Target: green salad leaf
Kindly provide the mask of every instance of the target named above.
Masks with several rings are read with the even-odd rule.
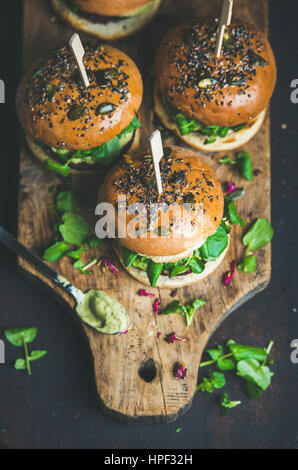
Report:
[[[217,259],[223,252],[226,248],[228,244],[228,236],[224,228],[220,225],[217,230],[215,234],[207,238],[206,242],[199,248],[200,256],[206,261],[213,261]]]
[[[68,253],[70,249],[70,245],[63,241],[59,241],[61,242],[57,242],[46,249],[43,255],[43,259],[50,262],[55,262],[59,261]]]
[[[249,153],[247,152],[238,152],[236,156],[237,163],[240,165],[240,169],[242,177],[252,182],[254,178],[253,173],[253,169],[251,157]]]
[[[245,246],[247,246],[247,253],[258,250],[264,246],[272,240],[274,234],[274,230],[268,220],[264,218],[258,218],[243,238],[242,241]]]
[[[63,214],[62,219],[63,223],[59,227],[60,232],[65,242],[72,244],[76,244],[79,245],[86,241],[90,234],[90,229],[88,224],[82,216],[75,214],[71,212],[67,212]]]
[[[231,401],[227,393],[223,393],[220,399],[220,403],[223,409],[224,409],[224,413],[225,413],[230,409],[240,405],[241,403],[241,401]]]
[[[219,389],[223,388],[226,384],[226,380],[224,374],[217,372],[213,371],[209,371],[209,378],[204,377],[202,381],[196,388],[197,391],[212,393],[217,389]]]

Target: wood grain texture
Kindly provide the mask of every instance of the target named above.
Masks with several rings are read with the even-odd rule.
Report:
[[[176,298],[185,303],[199,297],[207,299],[207,304],[197,312],[191,326],[186,329],[183,317],[175,314],[167,316],[153,314],[152,299],[138,296],[137,292],[142,286],[121,269],[119,279],[114,278],[112,273],[103,274],[96,268],[93,276],[85,276],[72,269],[70,261],[64,260],[55,265],[55,269],[84,291],[93,288],[102,289],[122,303],[129,313],[132,325],[127,335],[108,336],[102,335],[83,325],[93,355],[96,384],[101,403],[109,413],[133,422],[138,418],[148,421],[172,421],[189,408],[195,391],[200,358],[208,338],[225,317],[268,284],[270,277],[271,250],[269,245],[257,253],[257,272],[253,275],[246,275],[238,272],[229,288],[223,285],[222,278],[233,260],[240,260],[244,253],[241,241],[244,229],[233,227],[229,252],[219,269],[203,282],[178,290]],[[142,145],[147,146],[148,136],[152,130],[152,97],[153,79],[150,70],[156,49],[167,28],[192,15],[206,15],[220,11],[220,1],[206,2],[202,0],[164,0],[160,13],[147,29],[132,38],[116,42],[116,46],[128,53],[137,63],[143,73],[145,93],[142,109],[143,132]],[[52,237],[49,208],[51,197],[47,191],[50,186],[60,182],[55,175],[47,173],[31,156],[24,143],[21,154],[18,229],[18,239],[40,256]],[[232,179],[237,185],[246,188],[246,196],[238,201],[237,206],[241,216],[248,222],[253,218],[262,217],[270,218],[270,150],[269,115],[260,132],[244,149],[252,154],[254,167],[261,170],[261,175],[252,182],[245,182],[233,169],[216,163],[221,154],[208,155],[198,152],[216,172],[222,182]],[[60,44],[67,42],[73,30],[54,18],[50,5],[44,0],[26,0],[24,11],[24,36],[23,65],[26,69],[31,61],[41,54],[45,54]],[[237,0],[234,11],[235,15],[255,24],[264,31],[268,31],[268,1]],[[94,226],[93,216],[96,202],[96,192],[103,177],[95,176],[91,178],[73,178],[73,185],[85,195],[79,208]],[[70,309],[75,305],[68,295],[42,277],[20,259],[19,266],[27,275],[51,289],[52,293]],[[156,362],[157,374],[153,382],[147,383],[139,375],[140,364],[151,358]],[[187,379],[179,381],[173,377],[173,365],[180,361],[185,363],[188,370]],[[161,311],[173,299],[169,290],[152,289],[160,300]],[[163,336],[173,331],[188,340],[170,345],[163,340]],[[101,254],[98,249],[88,254],[86,261]],[[157,332],[163,335],[157,340]]]

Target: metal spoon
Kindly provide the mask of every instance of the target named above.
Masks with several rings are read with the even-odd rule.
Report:
[[[108,334],[118,334],[126,330],[129,324],[129,318],[123,306],[115,300],[102,291],[98,290],[91,290],[85,293],[74,286],[65,278],[56,272],[33,253],[18,241],[8,232],[4,228],[0,226],[0,241],[7,247],[23,258],[45,276],[67,291],[76,300],[76,312],[85,323],[100,332]],[[100,295],[100,307],[102,311],[97,313],[96,316],[93,312],[93,317],[86,318],[82,313],[84,304],[89,306],[90,296],[92,293]],[[117,313],[122,316],[122,323],[120,330],[116,330],[107,331],[109,322],[112,317],[117,320]],[[92,306],[96,309],[96,300],[91,299]],[[121,323],[120,319],[118,325]]]

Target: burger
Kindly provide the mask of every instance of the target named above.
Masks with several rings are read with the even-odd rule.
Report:
[[[27,143],[33,154],[50,169],[63,176],[68,176],[70,172],[91,172],[98,171],[112,164],[122,152],[137,148],[140,135],[140,125],[137,115],[142,100],[143,88],[141,75],[133,60],[116,48],[106,45],[96,45],[86,44],[85,49],[84,64],[90,83],[88,89],[84,86],[74,57],[69,47],[60,48],[45,59],[37,59],[20,84],[17,94],[17,112],[26,136]]]
[[[115,230],[113,234],[113,224],[105,212],[105,218],[98,221],[104,223],[109,237],[115,236],[115,251],[125,270],[138,281],[153,287],[175,288],[185,286],[203,279],[214,271],[223,260],[228,249],[230,227],[224,213],[224,199],[221,186],[212,170],[192,151],[174,146],[164,148],[164,156],[159,163],[163,188],[163,192],[159,196],[155,185],[153,163],[151,155],[138,155],[134,160],[125,154],[107,174],[99,193],[99,202],[109,203],[115,212]],[[97,225],[95,233],[99,236]],[[131,230],[135,223],[135,231]]]
[[[274,55],[267,39],[255,26],[238,21],[226,27],[221,54],[218,59],[215,54],[218,26],[218,21],[210,20],[203,23],[195,23],[191,22],[177,26],[166,35],[157,53],[156,66],[155,111],[165,127],[171,130],[186,143],[204,152],[223,151],[239,147],[249,141],[261,127],[266,113],[266,108],[274,90],[276,79],[276,65]]]
[[[58,14],[75,28],[96,36],[102,39],[111,40],[117,39],[135,33],[147,24],[158,10],[161,0],[66,0],[52,0],[53,7]]]

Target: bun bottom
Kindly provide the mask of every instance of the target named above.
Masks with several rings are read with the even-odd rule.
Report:
[[[30,150],[35,157],[43,164],[44,164],[47,157],[49,156],[43,148],[35,142],[33,138],[27,133],[25,131],[25,136],[27,144]],[[70,174],[74,175],[79,174],[83,174],[85,175],[97,173],[103,173],[107,168],[99,164],[93,164],[87,166],[91,168],[81,168],[80,167],[76,168],[70,167]],[[140,128],[137,128],[134,132],[132,139],[129,144],[122,149],[123,154],[124,153],[128,152],[132,153],[136,152],[139,146],[141,133]]]
[[[224,251],[217,260],[206,262],[204,273],[197,274],[193,273],[185,275],[181,275],[171,278],[168,276],[160,276],[157,282],[155,287],[166,288],[177,288],[187,286],[195,283],[202,280],[211,274],[220,265],[224,258],[227,252],[229,244]],[[115,244],[115,251],[123,267],[132,277],[146,285],[151,287],[148,277],[146,272],[132,266],[130,267],[126,267],[121,257],[120,251],[117,244]]]
[[[135,33],[146,25],[150,21],[157,11],[162,0],[155,0],[155,4],[150,10],[131,17],[124,17],[123,20],[115,22],[110,22],[106,24],[100,23],[94,23],[76,13],[71,10],[65,0],[51,0],[53,6],[55,10],[65,21],[69,23],[75,28],[105,40],[115,40]]]
[[[168,111],[164,105],[157,89],[156,88],[154,96],[154,108],[155,112],[164,126],[172,131],[182,140],[190,146],[195,148],[204,152],[222,152],[240,147],[252,139],[259,130],[264,120],[266,113],[266,109],[260,113],[257,117],[250,121],[248,125],[238,132],[234,132],[224,137],[217,137],[215,142],[205,145],[204,143],[206,136],[196,133],[192,133],[182,136],[176,123],[173,119],[173,117]]]

